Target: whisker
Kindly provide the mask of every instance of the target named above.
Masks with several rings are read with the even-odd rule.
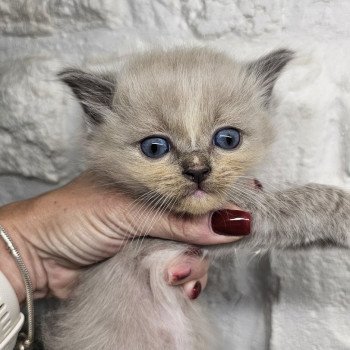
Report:
[[[137,251],[140,249],[144,239],[152,229],[154,224],[158,217],[159,217],[163,214],[164,210],[165,207],[165,210],[168,204],[167,202],[168,198],[164,197],[161,203],[155,212],[152,218],[149,222],[148,224],[149,224],[147,229],[143,230],[142,238],[140,240],[139,239],[140,243],[139,247]]]
[[[141,218],[145,212],[150,209],[153,205],[155,201],[159,200],[158,196],[155,192],[154,194],[153,192],[146,202],[141,205],[137,212],[138,213],[138,217]],[[130,236],[125,239],[125,241],[132,242],[133,242],[140,232],[142,232],[143,227],[145,224],[145,222],[141,222],[135,229],[133,233],[132,234],[131,239],[130,241]],[[134,215],[135,217],[137,216],[135,215]]]

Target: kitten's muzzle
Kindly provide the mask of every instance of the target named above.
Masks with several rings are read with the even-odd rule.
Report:
[[[188,179],[198,184],[199,184],[205,180],[209,175],[211,172],[211,167],[209,166],[202,166],[198,167],[188,168],[181,173]]]

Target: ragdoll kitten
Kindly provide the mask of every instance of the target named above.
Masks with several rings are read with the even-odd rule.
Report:
[[[336,188],[318,185],[302,186],[274,193],[255,190],[244,184],[243,176],[262,156],[273,138],[273,131],[268,113],[269,102],[274,84],[283,68],[294,57],[290,50],[277,50],[254,62],[242,63],[209,49],[195,48],[152,52],[136,55],[114,76],[100,76],[74,69],[66,70],[60,74],[61,80],[70,86],[81,104],[92,129],[87,139],[89,166],[97,177],[161,210],[190,215],[203,214],[217,209],[230,200],[253,214],[251,235],[234,244],[204,248],[208,256],[229,254],[239,247],[266,249],[296,247],[322,242],[343,246],[349,246],[350,195]],[[62,305],[54,316],[53,323],[46,329],[46,350],[105,350],[216,349],[215,337],[198,302],[187,300],[179,288],[169,287],[164,280],[164,270],[171,260],[188,249],[188,245],[169,241],[146,238],[132,241],[116,256],[87,270],[82,274],[80,283],[70,301]]]

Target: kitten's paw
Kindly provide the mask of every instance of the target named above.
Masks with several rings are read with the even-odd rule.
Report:
[[[189,299],[196,299],[199,295],[206,285],[208,276],[209,262],[208,258],[204,257],[202,250],[193,247],[193,249],[189,249],[186,253],[174,259],[166,271],[165,278],[166,282],[170,285],[177,286],[181,286]]]

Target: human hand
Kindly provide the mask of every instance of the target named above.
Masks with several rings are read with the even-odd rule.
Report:
[[[21,253],[30,273],[36,298],[52,295],[61,298],[67,297],[75,284],[81,268],[103,260],[116,254],[128,240],[146,234],[153,237],[175,240],[197,245],[222,244],[232,242],[249,233],[249,227],[244,223],[239,231],[216,234],[212,228],[210,215],[199,216],[193,219],[180,219],[172,215],[159,215],[153,210],[134,201],[126,195],[97,186],[88,174],[84,174],[67,185],[59,189],[28,200],[15,203],[0,208],[0,222],[8,231]],[[164,276],[169,284],[182,286],[190,299],[198,296],[201,287],[205,286],[207,278],[208,262],[201,257],[200,248],[196,254],[189,254],[171,263]],[[0,254],[0,267],[14,287],[20,300],[24,300],[24,290],[21,278],[11,257],[6,254]],[[239,210],[234,205],[227,205],[227,209]],[[221,227],[217,223],[212,227]]]

